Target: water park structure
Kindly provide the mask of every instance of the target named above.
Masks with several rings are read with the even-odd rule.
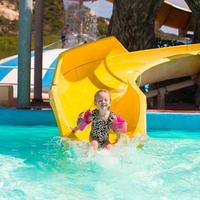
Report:
[[[70,49],[39,50],[42,55],[42,66],[38,72],[42,78],[40,94],[36,99],[34,84],[35,52],[31,51],[28,46],[30,29],[25,26],[31,14],[30,5],[27,5],[28,0],[19,1],[27,8],[21,22],[21,39],[20,50],[18,66],[18,55],[0,60],[0,104],[12,97],[16,99],[20,96],[17,107],[29,109],[0,108],[0,199],[73,199],[89,200],[96,199],[138,199],[142,200],[155,199],[199,199],[200,195],[199,184],[200,186],[200,154],[200,117],[199,110],[150,110],[146,110],[147,100],[153,96],[157,96],[161,108],[163,108],[169,92],[193,85],[199,85],[200,60],[199,54],[200,48],[199,44],[184,45],[130,52],[113,36],[82,44]],[[76,125],[76,118],[79,113],[89,108],[93,109],[93,94],[100,88],[109,89],[113,101],[112,110],[125,118],[128,122],[128,134],[132,139],[128,137],[121,137],[111,150],[101,149],[93,152],[88,142],[89,125],[82,133],[78,132],[72,137],[70,133],[72,127]],[[41,107],[33,107],[31,100],[35,98],[35,104],[40,105],[41,101],[50,90],[50,102],[53,109]],[[164,82],[169,84],[153,90],[142,90],[148,85]],[[115,135],[112,131],[109,140],[115,144]],[[172,81],[177,78],[183,81],[177,82]],[[17,74],[22,76],[17,81]],[[185,31],[179,31],[180,36]],[[30,77],[25,77],[29,72]],[[143,140],[145,144],[140,145]],[[13,106],[11,101],[9,106]]]
[[[18,105],[20,108],[20,101],[22,107],[28,107],[30,103],[30,68],[30,63],[31,57],[30,44],[31,42],[30,37],[31,33],[31,29],[30,25],[32,20],[32,1],[21,1],[19,5],[20,5],[20,23],[19,30],[20,28],[19,35],[19,65],[20,65],[18,73],[19,73],[18,78],[18,90],[19,96],[18,100]],[[186,33],[188,29],[189,30],[193,30],[193,18],[191,12],[188,7],[182,7],[175,4],[171,1],[164,1],[160,9],[155,23],[157,27],[164,25],[178,29],[180,34]],[[36,24],[35,29],[36,29],[35,34],[36,47],[35,48],[35,66],[37,66],[35,69],[34,86],[35,84],[34,91],[34,98],[36,103],[42,101],[42,45],[43,37],[42,33],[43,27],[43,1],[37,1],[35,5],[36,18],[35,20]],[[22,9],[27,8],[26,11]],[[83,1],[79,2],[83,4]],[[176,20],[173,19],[176,18]]]
[[[144,85],[174,78],[189,76],[191,80],[172,85],[168,87],[158,89],[145,94],[147,97],[158,96],[160,107],[163,107],[166,93],[175,90],[197,84],[193,77],[199,73],[199,61],[198,50],[199,46],[197,45],[159,49],[155,49],[136,52],[128,52],[115,38],[108,38],[103,40],[98,41],[66,51],[60,55],[58,62],[54,80],[52,86],[51,95],[51,104],[54,110],[58,124],[61,130],[62,135],[68,135],[70,131],[70,127],[74,126],[75,121],[75,117],[81,110],[87,109],[78,102],[77,103],[80,107],[71,107],[75,112],[69,112],[71,117],[67,116],[67,111],[68,107],[66,102],[68,90],[73,84],[66,81],[74,77],[73,83],[77,81],[78,86],[82,75],[89,77],[89,82],[85,81],[81,81],[82,87],[90,88],[91,83],[91,92],[94,92],[94,88],[99,88],[106,87],[112,91],[114,99],[119,103],[133,106],[131,102],[135,102],[133,109],[134,113],[127,114],[127,110],[120,106],[116,106],[119,110],[118,112],[127,119],[128,122],[134,122],[129,128],[129,135],[133,136],[137,133],[146,133],[146,124],[145,120],[146,112],[146,103],[144,94],[138,88]],[[29,70],[27,66],[30,64],[30,57],[27,53],[31,45],[27,45],[30,41],[30,27],[27,26],[27,30],[20,33],[20,44],[19,61],[20,67],[18,71],[18,105],[23,108],[29,105],[30,93],[30,76],[25,75]],[[165,1],[157,18],[157,23],[160,27],[163,24],[178,28],[180,33],[184,33],[183,26],[188,21],[187,30],[192,30],[192,21],[191,12],[186,9],[181,9]],[[35,75],[34,100],[38,102],[42,101],[42,87],[41,83],[42,79],[41,73],[42,69],[42,14],[43,5],[41,2],[36,5],[36,12],[38,12],[36,20],[36,37],[35,64],[37,68]],[[21,11],[20,28],[24,27],[24,23],[28,21],[23,19],[31,15],[31,8],[30,1],[21,4]],[[187,15],[187,20],[177,20],[178,24],[173,24],[169,17],[171,13],[175,13],[179,12],[185,15]],[[105,75],[102,71],[100,76],[105,77],[105,80],[99,80],[93,70],[102,70],[106,70]],[[99,49],[100,46],[101,51],[93,53],[93,49]],[[29,12],[23,10],[27,5],[30,9]],[[80,61],[72,62],[78,56],[80,57]],[[83,66],[90,67],[89,71],[85,70]],[[69,91],[69,95],[75,94],[75,91]],[[115,62],[111,60],[118,60],[119,64]],[[108,71],[112,77],[106,75]],[[112,82],[110,86],[105,83]],[[70,74],[75,72],[75,76]],[[96,76],[91,77],[91,73]],[[68,78],[63,79],[66,75]],[[25,38],[23,34],[27,34]],[[107,48],[103,48],[104,44]],[[28,87],[28,90],[23,87]]]
[[[71,130],[76,124],[76,118],[81,111],[86,110],[92,106],[91,98],[97,89],[106,88],[112,93],[113,99],[113,104],[112,109],[128,121],[128,134],[132,137],[138,134],[146,134],[146,98],[139,88],[144,85],[174,78],[197,75],[200,71],[200,60],[199,51],[200,45],[190,45],[132,52],[128,52],[114,37],[109,37],[98,41],[63,52],[59,57],[57,67],[52,85],[50,101],[56,117],[58,125],[61,131],[62,136],[70,136]],[[169,88],[163,88],[157,91],[164,97],[164,94],[170,90]],[[190,84],[194,84],[194,80],[190,80],[181,85],[179,82],[179,88]],[[88,139],[89,129],[85,131],[84,139]],[[178,86],[171,85],[171,89],[177,89]],[[149,93],[148,96],[156,94]],[[79,59],[75,59],[78,55]]]

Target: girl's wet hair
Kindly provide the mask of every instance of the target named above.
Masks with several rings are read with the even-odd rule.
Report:
[[[99,94],[99,93],[103,92],[108,94],[111,102],[111,96],[109,91],[105,89],[101,89],[97,91],[94,96],[94,100],[95,102],[97,98]]]

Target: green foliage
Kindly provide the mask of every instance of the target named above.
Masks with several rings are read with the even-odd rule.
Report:
[[[18,41],[17,36],[0,36],[0,59],[16,54],[18,50],[17,51],[18,45]]]
[[[46,35],[45,37],[44,35],[43,42],[44,46],[48,45],[59,40],[60,40],[60,35]]]
[[[16,35],[18,31],[18,21],[14,20],[15,21],[11,21],[7,19],[0,17],[0,25],[1,23],[0,30],[0,35],[6,35],[15,34]]]
[[[47,0],[49,1],[44,1],[44,33],[47,34],[51,33],[52,34],[60,34],[60,32],[64,25],[64,8],[63,1],[57,0]]]
[[[101,17],[98,17],[97,20],[97,28],[100,36],[105,36],[107,33],[108,26],[108,22],[105,18]]]
[[[64,17],[65,19],[64,12],[64,8],[63,1],[57,0],[46,0],[48,1],[44,1],[44,34],[60,34],[60,32],[64,25]],[[0,25],[1,23],[0,30],[0,35],[16,35],[18,32],[18,21],[13,21],[0,17]],[[16,10],[19,10],[19,3],[17,0],[16,2],[12,0],[5,0],[5,2],[8,2],[12,4],[16,7]],[[35,11],[33,8],[32,27],[33,32],[35,29]]]
[[[2,59],[9,56],[17,54],[18,50],[18,36],[0,36],[0,59]],[[60,36],[58,35],[45,35],[43,39],[43,46],[45,46],[55,42],[59,40],[60,38]],[[34,36],[32,39],[32,49],[34,49]]]
[[[43,45],[44,47],[50,44],[60,40],[60,32],[64,25],[64,12],[63,1],[57,0],[47,0],[49,1],[44,1],[44,30]],[[0,30],[0,59],[2,59],[9,56],[17,54],[18,50],[18,21],[11,21],[2,17],[0,17],[0,25],[1,23]],[[12,0],[4,0],[15,5],[17,10],[19,7],[19,3],[17,0],[16,2]],[[33,26],[32,29],[34,34],[34,30],[35,18],[33,13],[33,23],[32,21]],[[34,35],[32,38],[32,49],[34,49]],[[57,47],[60,47],[59,43]],[[49,47],[52,48],[54,47]]]

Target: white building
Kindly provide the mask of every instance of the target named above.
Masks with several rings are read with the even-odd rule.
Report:
[[[83,1],[81,0],[63,0],[65,12],[65,23],[70,25],[72,31],[80,36],[85,35],[85,34],[92,37],[96,37],[97,31],[97,18],[95,12],[93,11],[89,8],[83,5]]]

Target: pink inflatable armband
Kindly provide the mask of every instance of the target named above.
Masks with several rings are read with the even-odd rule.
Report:
[[[84,114],[83,120],[88,124],[90,123],[89,118],[89,117],[92,113],[91,110],[87,110]]]
[[[122,133],[125,133],[127,131],[126,128],[126,123],[124,119],[122,117],[118,116],[117,116],[116,120],[113,122],[112,126],[111,126],[114,131],[116,130]]]
[[[79,130],[85,130],[83,129],[87,126],[87,122],[86,124],[83,120],[77,125],[79,126],[77,126]]]
[[[91,111],[89,110],[85,112],[83,118],[81,118],[79,124],[78,122],[78,126],[77,126],[79,130],[84,130],[85,127],[90,123],[89,119],[88,119],[91,114]]]

